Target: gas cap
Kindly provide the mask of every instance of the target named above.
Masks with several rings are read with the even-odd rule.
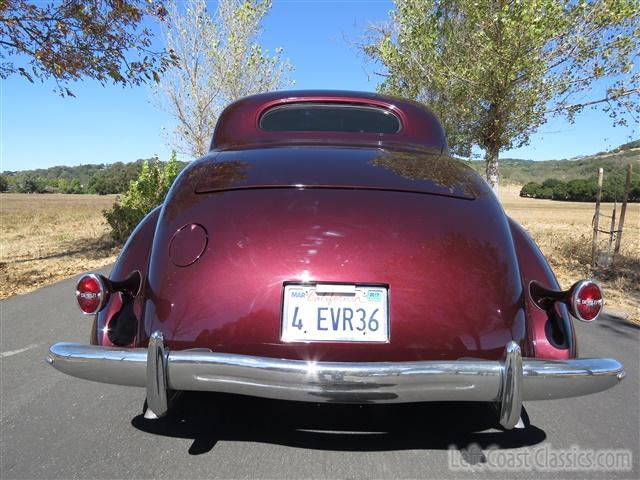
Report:
[[[174,235],[171,241],[169,250],[170,258],[173,264],[180,267],[186,267],[196,262],[202,255],[207,247],[208,239],[208,235],[206,229],[201,225],[193,223],[181,227]]]

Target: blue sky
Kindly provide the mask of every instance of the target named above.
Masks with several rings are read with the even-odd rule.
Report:
[[[53,83],[29,83],[21,78],[15,77],[1,82],[0,144],[0,171],[42,168],[57,165],[127,162],[157,154],[166,160],[170,151],[162,134],[163,129],[172,130],[173,122],[168,115],[154,106],[147,87],[127,88],[110,85],[103,87],[97,82],[89,80],[70,85],[77,98],[62,98],[53,92]],[[394,4],[389,1],[330,1],[274,0],[274,6],[265,21],[262,42],[269,51],[281,46],[296,69],[293,75],[297,88],[325,88],[373,91],[380,79],[373,74],[374,68],[345,39],[357,40],[369,24],[386,20]],[[615,129],[605,113],[589,111],[581,115],[573,125],[561,120],[552,120],[533,136],[530,145],[520,149],[502,153],[503,157],[529,158],[536,160],[563,158],[594,153],[611,148],[640,136],[638,125]]]

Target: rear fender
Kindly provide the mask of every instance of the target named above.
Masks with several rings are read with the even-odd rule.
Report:
[[[145,216],[132,233],[122,250],[113,268],[109,278],[114,281],[123,281],[138,270],[141,277],[141,284],[136,296],[131,297],[119,292],[111,295],[106,307],[95,316],[90,342],[95,345],[112,346],[118,345],[133,347],[145,345],[148,341],[141,324],[143,316],[144,298],[147,282],[147,275],[149,259],[156,227],[161,208],[157,207]]]
[[[549,289],[560,290],[558,283],[546,259],[531,237],[520,224],[509,217],[509,223],[519,264],[525,295],[525,307],[527,319],[527,331],[533,355],[538,358],[553,359],[562,359],[575,358],[577,354],[577,349],[573,322],[565,305],[557,301],[553,310],[548,312],[542,310],[535,305],[529,294],[529,285],[531,281],[537,281]]]

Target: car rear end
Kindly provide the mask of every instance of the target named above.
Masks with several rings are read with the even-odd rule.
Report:
[[[115,270],[123,278],[86,281],[86,293],[78,298],[101,311],[95,320],[95,345],[54,344],[48,360],[63,372],[98,381],[145,387],[152,412],[166,414],[172,390],[207,390],[302,401],[359,402],[412,402],[429,400],[491,401],[498,404],[500,422],[507,429],[517,425],[523,399],[559,398],[609,389],[624,376],[621,364],[611,359],[537,360],[531,307],[550,312],[558,302],[594,313],[603,306],[590,286],[562,293],[542,284],[532,290],[521,270],[511,225],[490,188],[471,168],[448,156],[442,129],[431,113],[417,104],[371,94],[347,94],[343,92],[295,92],[250,97],[230,106],[222,115],[212,142],[212,153],[186,168],[156,215],[133,238],[148,238],[148,252],[128,245]],[[112,335],[115,317],[136,327],[123,337]],[[119,314],[130,305],[127,318]]]

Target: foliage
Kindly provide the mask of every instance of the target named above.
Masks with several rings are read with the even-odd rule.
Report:
[[[414,98],[429,105],[442,120],[454,153],[467,156],[474,145],[485,151],[487,180],[494,186],[498,183],[498,156],[501,151],[527,144],[530,136],[552,115],[564,115],[572,122],[577,113],[588,107],[602,107],[618,123],[624,124],[627,112],[640,113],[640,73],[632,72],[633,62],[640,50],[640,3],[636,0],[532,0],[528,1],[476,0],[396,0],[396,8],[389,24],[373,27],[361,48],[367,56],[385,67],[385,79],[378,89],[384,92]],[[607,86],[604,93],[599,90],[602,85]]]
[[[185,2],[172,1],[168,6],[168,18],[164,30],[166,48],[174,53],[176,63],[161,78],[157,87],[160,106],[176,118],[178,123],[171,142],[179,152],[198,158],[207,153],[217,119],[224,107],[242,97],[291,85],[288,76],[292,69],[288,61],[282,59],[282,50],[277,48],[273,56],[258,43],[262,20],[271,8],[271,0],[221,0],[213,17],[207,12],[207,3],[203,0],[189,0]]]
[[[624,179],[626,175],[626,166],[631,162],[635,174],[640,172],[640,149],[631,142],[607,152],[603,152],[593,155],[562,160],[535,161],[505,158],[500,161],[501,169],[501,180],[506,183],[521,185],[531,181],[540,182],[540,179],[555,179],[567,182],[574,179],[589,179],[597,177],[598,168],[604,168],[606,179],[612,176],[618,176]],[[480,173],[485,171],[484,161],[468,161],[467,164]]]
[[[568,201],[590,202],[594,202],[596,198],[597,188],[597,181],[594,177],[593,179],[575,179],[565,183],[561,181],[553,179],[547,179],[541,184],[534,182],[530,182],[524,185],[521,190],[520,195],[522,197]],[[624,190],[624,186],[625,178],[620,176],[610,176],[604,180],[601,200],[605,202],[622,201]],[[640,202],[640,175],[636,175],[632,180],[631,188],[628,199],[631,202]]]
[[[89,192],[103,195],[121,193],[127,191],[130,183],[138,177],[142,168],[143,161],[137,161],[139,162],[126,164],[121,162],[117,162],[104,169],[97,172],[89,179],[87,186]]]
[[[19,180],[16,184],[16,190],[20,193],[44,193],[47,185],[41,178],[36,177],[32,175],[26,175]]]
[[[162,203],[178,173],[180,168],[177,161],[175,152],[173,152],[170,159],[166,164],[156,160],[150,162],[144,161],[141,171],[137,179],[131,182],[127,191],[119,197],[117,202],[112,209],[104,212],[105,217],[112,230],[112,237],[119,242],[124,242],[129,236],[139,222],[154,208]]]
[[[33,177],[43,184],[45,189],[62,193],[80,194],[84,193],[101,194],[117,194],[126,192],[131,181],[136,179],[140,174],[144,160],[138,160],[130,163],[117,162],[110,164],[89,164],[74,166],[57,166],[44,169],[39,169],[16,172],[7,171],[3,172],[3,176],[8,182],[8,189],[19,191],[18,186],[24,190],[25,177]],[[180,170],[187,164],[184,162],[176,162]]]
[[[9,183],[5,175],[0,175],[0,192],[5,192],[8,190],[9,184]]]
[[[67,86],[70,81],[76,81],[84,77],[95,79],[103,83],[111,82],[124,85],[136,85],[158,77],[171,61],[171,56],[164,52],[151,51],[151,31],[140,26],[144,17],[164,18],[166,12],[162,1],[128,0],[63,0],[59,2],[32,2],[25,0],[3,0],[0,5],[0,58],[10,60],[0,64],[0,78],[5,79],[16,73],[33,83],[35,79],[44,80],[50,78],[55,80],[60,95],[74,95]]]
[[[79,180],[77,179],[68,180],[64,179],[60,179],[58,182],[58,189],[60,193],[71,194],[79,194],[84,193],[84,189]]]
[[[87,185],[91,177],[102,170],[111,168],[109,165],[101,164],[85,164],[76,166],[57,166],[31,170],[15,171],[6,171],[2,173],[9,178],[10,183],[16,183],[21,176],[32,175],[44,179],[47,184],[52,185],[61,180],[65,180],[69,181],[77,178],[82,185]]]
[[[92,193],[94,193],[102,195],[118,193],[122,193],[122,190],[119,189],[119,185],[117,185],[113,182],[110,182],[107,176],[101,172],[95,175],[91,178],[88,186],[88,190]]]

